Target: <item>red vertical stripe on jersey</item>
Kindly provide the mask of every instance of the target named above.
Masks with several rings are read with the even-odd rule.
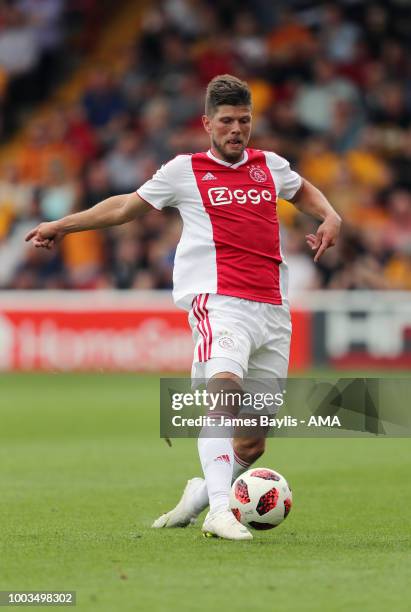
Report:
[[[206,332],[205,351],[204,349],[205,357],[205,361],[211,358],[212,335],[211,324],[210,326],[209,315],[208,310],[206,305],[207,305],[209,294],[205,294],[202,300],[200,299],[199,307],[200,311],[203,316],[203,321],[205,328]]]
[[[279,237],[279,228],[276,205],[276,187],[262,151],[248,149],[248,162],[237,168],[220,164],[203,153],[193,154],[192,159],[192,166],[203,205],[210,218],[216,253],[217,281],[217,293],[273,304],[282,304],[279,268],[281,261]],[[216,178],[212,180],[201,180],[210,172]]]
[[[210,324],[208,310],[206,306],[209,297],[209,293],[195,297],[192,305],[193,313],[197,320],[197,328],[203,339],[199,344],[198,349],[198,358],[200,362],[206,361],[211,358],[212,335],[211,325]]]
[[[205,334],[202,325],[202,320],[200,315],[198,312],[198,296],[194,299],[193,306],[193,313],[197,320],[197,328],[199,332],[203,337],[203,341],[199,343],[198,350],[198,360],[201,362],[205,360],[204,355],[203,346],[205,338]]]
[[[207,302],[209,297],[208,293],[206,299],[204,306],[206,310],[206,323],[208,330],[209,337],[208,350],[208,356],[209,360],[211,358],[211,354],[213,337],[212,330],[209,318],[209,313],[207,308],[206,307]]]

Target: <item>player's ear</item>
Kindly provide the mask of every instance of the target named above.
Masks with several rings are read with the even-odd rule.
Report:
[[[209,135],[211,132],[211,122],[210,118],[206,115],[203,115],[202,117],[202,121],[204,128]]]

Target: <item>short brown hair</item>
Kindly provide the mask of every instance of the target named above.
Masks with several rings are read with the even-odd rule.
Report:
[[[251,92],[247,83],[234,76],[227,74],[215,76],[207,85],[205,104],[205,112],[208,116],[213,115],[216,111],[218,106],[222,105],[243,106],[251,106]]]

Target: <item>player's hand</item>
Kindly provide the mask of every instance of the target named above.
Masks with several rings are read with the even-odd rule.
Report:
[[[26,235],[25,239],[26,243],[32,240],[33,244],[36,248],[41,248],[52,249],[64,236],[63,232],[59,230],[57,222],[46,222],[40,224]]]
[[[327,217],[317,230],[316,234],[312,234],[306,235],[306,240],[308,245],[312,250],[317,251],[314,257],[314,262],[317,262],[324,252],[329,248],[335,245],[340,231],[341,223],[341,218],[337,215],[332,215],[334,216]]]

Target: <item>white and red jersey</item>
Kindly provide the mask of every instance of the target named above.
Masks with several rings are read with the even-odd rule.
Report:
[[[265,303],[282,304],[287,292],[287,274],[280,247],[279,225],[276,205],[278,196],[287,199],[292,198],[301,186],[301,177],[291,169],[287,161],[274,153],[247,148],[241,161],[233,164],[218,159],[210,152],[187,155],[179,155],[160,168],[155,175],[137,190],[138,195],[159,210],[167,206],[178,207],[183,223],[182,235],[176,251],[174,270],[174,300],[177,305],[189,310],[194,297],[202,293],[221,294]]]

